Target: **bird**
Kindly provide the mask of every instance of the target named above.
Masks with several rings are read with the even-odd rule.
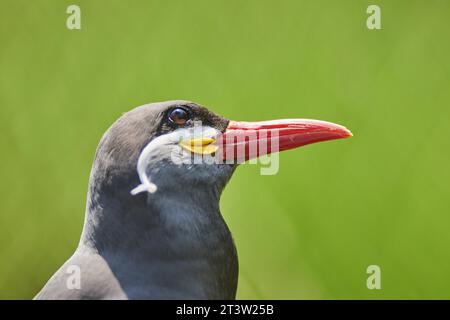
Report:
[[[351,137],[352,133],[343,126],[319,120],[293,119],[250,122],[228,120],[191,101],[173,100],[139,106],[123,114],[103,135],[97,148],[89,179],[84,224],[78,245],[74,253],[54,274],[34,298],[38,300],[81,299],[172,299],[231,300],[236,298],[238,279],[238,260],[236,247],[231,233],[220,211],[219,202],[223,190],[238,166],[247,160],[317,142]]]

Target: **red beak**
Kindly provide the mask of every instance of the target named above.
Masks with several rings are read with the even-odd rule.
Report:
[[[236,162],[241,162],[275,152],[283,151],[318,142],[351,137],[352,133],[347,129],[340,125],[323,121],[303,119],[287,119],[285,120],[279,120],[256,122],[242,122],[230,121],[228,127],[217,144],[221,147],[223,158],[227,163]]]

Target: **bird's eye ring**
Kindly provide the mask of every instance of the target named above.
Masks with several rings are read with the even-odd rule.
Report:
[[[169,120],[174,123],[178,125],[184,125],[190,118],[189,112],[183,108],[177,107],[170,111],[169,116]]]

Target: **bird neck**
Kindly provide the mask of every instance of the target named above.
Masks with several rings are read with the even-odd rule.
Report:
[[[172,236],[178,236],[184,233],[197,232],[217,221],[226,226],[220,213],[219,205],[220,193],[218,189],[207,187],[202,188],[196,187],[195,191],[187,190],[181,194],[169,189],[159,189],[155,194],[145,193],[133,196],[126,191],[103,189],[99,191],[96,186],[89,189],[85,220],[81,242],[96,249],[121,247],[125,245],[142,245],[147,246],[147,242],[153,238],[148,236],[164,232]]]
[[[237,282],[237,254],[231,234],[219,211],[220,189],[195,187],[195,192],[187,190],[183,195],[160,188],[155,194],[141,194],[134,197],[124,193],[110,194],[105,190],[98,192],[91,188],[89,193],[85,223],[80,244],[101,255],[110,266],[122,286],[136,287],[143,283],[153,288],[159,279],[170,279],[169,284],[173,281],[187,285],[184,297],[208,298],[227,299],[234,298]],[[121,276],[125,271],[129,275],[121,281]],[[180,288],[175,283],[173,288]]]

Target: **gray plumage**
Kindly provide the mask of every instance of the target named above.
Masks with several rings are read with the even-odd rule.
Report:
[[[109,128],[102,138],[97,150],[89,181],[85,221],[79,245],[72,257],[56,272],[37,295],[35,299],[235,299],[238,274],[237,254],[231,234],[221,215],[219,208],[220,195],[235,169],[235,165],[176,165],[170,159],[170,145],[165,145],[152,157],[147,170],[158,189],[155,194],[143,193],[133,196],[129,192],[140,183],[136,170],[136,164],[142,150],[151,140],[172,130],[165,120],[167,110],[178,105],[187,105],[199,120],[223,132],[228,124],[227,120],[211,113],[202,107],[187,101],[168,101],[139,107],[125,114]],[[81,289],[68,289],[67,282],[69,277],[68,268],[73,265],[80,268]]]

